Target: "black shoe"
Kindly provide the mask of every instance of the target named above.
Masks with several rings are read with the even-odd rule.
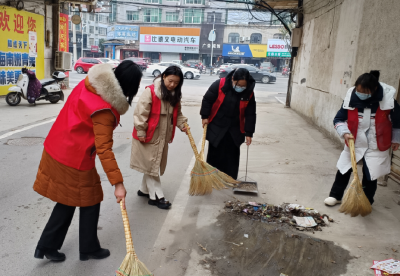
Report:
[[[107,249],[100,248],[100,249],[92,253],[80,253],[80,260],[82,261],[86,261],[90,259],[102,259],[106,258],[110,256],[110,251]]]
[[[164,199],[166,198],[160,198],[162,199],[157,199],[155,200],[149,199],[148,204],[151,205],[156,206],[161,209],[169,209],[172,204],[168,201]]]
[[[149,198],[149,194],[146,194],[142,192],[141,192],[139,189],[137,193],[139,197],[140,196]]]
[[[39,259],[43,259],[45,255],[47,259],[54,261],[63,261],[67,258],[66,257],[64,253],[57,252],[59,251],[55,249],[38,249],[38,247],[35,251],[34,257]]]

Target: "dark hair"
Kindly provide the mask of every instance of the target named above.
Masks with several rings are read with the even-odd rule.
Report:
[[[237,68],[233,74],[232,79],[236,81],[241,80],[246,80],[248,83],[250,79],[250,74],[248,70],[245,68]]]
[[[140,82],[143,75],[141,68],[137,64],[130,60],[124,60],[115,68],[114,73],[122,89],[123,93],[128,99],[128,103],[131,105],[133,99],[137,93],[139,88]]]
[[[164,100],[168,102],[173,106],[174,106],[180,102],[182,95],[181,89],[183,84],[183,74],[181,69],[177,66],[172,65],[174,66],[169,66],[161,75],[156,78],[161,78],[161,88],[162,100]],[[171,75],[178,76],[180,79],[178,86],[174,89],[174,95],[171,94],[167,88],[164,83],[164,77],[170,76]]]
[[[380,72],[375,70],[371,71],[369,72],[371,73],[365,73],[358,77],[358,78],[355,83],[355,86],[361,85],[364,89],[368,89],[371,93],[372,97],[373,96],[375,92],[377,87],[379,86],[379,82]]]

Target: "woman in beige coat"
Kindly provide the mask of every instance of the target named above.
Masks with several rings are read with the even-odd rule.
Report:
[[[162,209],[170,209],[171,203],[165,199],[161,186],[160,175],[164,174],[167,163],[168,147],[168,143],[172,143],[177,126],[181,131],[186,132],[185,124],[188,119],[181,113],[181,90],[183,82],[183,75],[181,69],[176,66],[170,66],[159,77],[155,79],[153,84],[147,87],[139,99],[134,112],[134,127],[130,167],[144,174],[141,186],[138,191],[138,195],[150,198],[148,203]]]

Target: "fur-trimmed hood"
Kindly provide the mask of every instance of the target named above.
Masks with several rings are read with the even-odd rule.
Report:
[[[123,93],[122,89],[113,71],[113,66],[109,64],[99,64],[90,68],[88,74],[88,80],[91,86],[95,89],[97,94],[105,101],[118,111],[119,114],[122,115],[126,113],[129,108],[129,104],[126,97]]]

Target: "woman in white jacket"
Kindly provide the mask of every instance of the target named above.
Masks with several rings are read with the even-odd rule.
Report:
[[[338,170],[329,197],[324,200],[326,205],[331,206],[341,203],[342,198],[349,181],[352,172],[351,165],[350,152],[347,144],[351,134],[355,137],[355,149],[357,162],[363,160],[363,178],[362,183],[364,191],[371,204],[374,202],[374,197],[377,187],[377,180],[379,177],[390,173],[390,148],[397,151],[400,141],[400,107],[394,98],[396,89],[384,83],[379,82],[379,71],[371,71],[360,76],[357,80],[354,87],[350,88],[348,91],[341,108],[334,119],[334,125],[340,137],[345,139],[346,145],[338,161],[337,166]]]

